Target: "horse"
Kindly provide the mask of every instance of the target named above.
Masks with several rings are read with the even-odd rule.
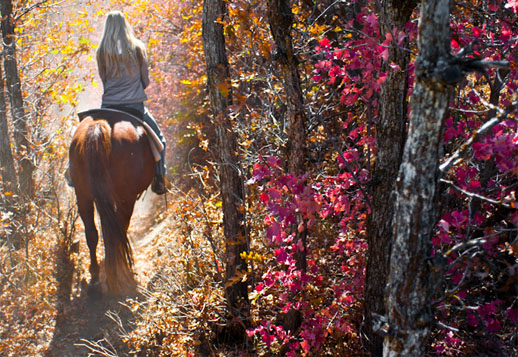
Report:
[[[127,231],[136,201],[151,183],[154,176],[154,160],[149,141],[149,135],[140,122],[123,111],[98,109],[85,112],[80,123],[75,132],[69,149],[70,175],[75,191],[79,213],[84,225],[86,238],[91,260],[89,269],[91,277],[89,293],[99,293],[99,266],[96,253],[98,241],[98,233],[94,220],[94,203],[100,217],[101,227],[105,250],[105,269],[108,292],[114,296],[121,296],[133,293],[136,289],[136,282],[134,278],[132,249],[127,235]]]

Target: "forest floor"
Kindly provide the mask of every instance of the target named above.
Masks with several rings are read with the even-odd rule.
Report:
[[[75,272],[74,286],[70,297],[60,302],[53,336],[45,355],[51,357],[78,357],[95,355],[116,356],[129,351],[124,351],[125,345],[120,337],[132,331],[135,316],[126,300],[119,300],[102,297],[93,297],[87,294],[87,281],[90,275],[86,272]],[[137,202],[128,233],[132,243],[135,264],[134,268],[139,286],[139,292],[134,299],[141,301],[146,297],[142,293],[157,274],[159,265],[156,260],[161,254],[161,246],[160,237],[165,230],[169,230],[172,220],[161,216],[159,212],[168,212],[165,208],[166,203],[163,197],[157,196],[149,190]],[[86,244],[83,230],[79,229],[76,238],[84,248]],[[75,269],[84,269],[85,265],[81,266],[76,266]],[[98,246],[102,252],[102,240]],[[101,280],[103,274],[101,270]]]

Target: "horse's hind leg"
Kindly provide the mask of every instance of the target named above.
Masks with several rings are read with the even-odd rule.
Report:
[[[91,275],[91,284],[93,285],[98,283],[99,279],[99,267],[96,254],[96,250],[98,242],[98,232],[94,220],[94,207],[93,200],[87,199],[78,199],[78,205],[79,213],[81,217],[85,227],[85,232],[87,243],[90,253],[90,257],[91,261],[89,270]]]
[[[117,205],[118,211],[118,215],[121,225],[125,232],[129,231],[128,230],[131,219],[133,212],[136,199],[136,198],[132,199],[128,199],[123,201],[118,201]]]

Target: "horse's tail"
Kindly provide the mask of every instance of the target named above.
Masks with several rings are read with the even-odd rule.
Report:
[[[106,280],[109,292],[116,296],[124,295],[134,289],[135,285],[132,266],[133,262],[131,246],[125,229],[121,224],[117,214],[116,201],[113,192],[113,183],[110,173],[109,158],[111,150],[111,128],[106,121],[98,121],[90,127],[86,136],[84,151],[89,176],[90,188],[100,217],[105,251],[105,262]]]

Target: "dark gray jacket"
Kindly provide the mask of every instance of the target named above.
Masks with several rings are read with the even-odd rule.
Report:
[[[104,91],[102,98],[102,104],[111,104],[115,105],[119,104],[140,103],[146,101],[147,97],[144,90],[149,84],[149,77],[147,60],[143,56],[139,56],[140,63],[140,67],[136,64],[131,67],[131,72],[122,64],[122,73],[120,76],[108,78],[101,78],[103,83]]]

